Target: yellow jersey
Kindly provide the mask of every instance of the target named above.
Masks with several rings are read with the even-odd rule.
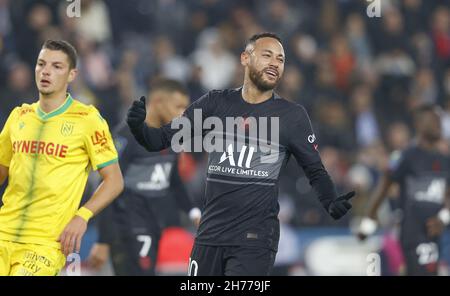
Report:
[[[64,104],[52,112],[47,114],[41,110],[38,102],[17,107],[12,111],[0,135],[0,164],[9,168],[8,184],[2,199],[3,205],[0,209],[0,240],[44,245],[59,248],[58,237],[78,210],[90,171],[100,169],[118,161],[117,153],[107,123],[101,116],[95,107],[85,105],[74,99],[68,94]]]

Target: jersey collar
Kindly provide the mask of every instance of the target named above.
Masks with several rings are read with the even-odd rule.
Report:
[[[44,120],[46,120],[55,116],[59,115],[63,113],[70,107],[73,102],[73,98],[71,97],[70,93],[67,93],[67,96],[65,102],[59,107],[53,111],[49,113],[44,113],[46,112],[42,111],[38,103],[37,112],[37,113],[40,118]]]

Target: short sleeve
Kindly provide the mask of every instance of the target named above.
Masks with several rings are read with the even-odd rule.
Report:
[[[316,162],[321,161],[318,149],[317,140],[312,127],[307,111],[301,106],[297,105],[294,112],[291,112],[287,121],[289,125],[288,130],[289,149],[296,159],[300,166],[308,165]]]
[[[85,135],[85,144],[88,155],[93,169],[96,170],[103,168],[118,161],[118,155],[110,132],[109,127],[106,121],[94,107],[94,110],[86,123],[87,125],[87,131]]]
[[[0,165],[2,165],[9,168],[13,153],[13,151],[11,137],[11,131],[12,125],[15,120],[16,116],[15,117],[16,111],[18,109],[14,109],[11,113],[6,122],[0,134]]]

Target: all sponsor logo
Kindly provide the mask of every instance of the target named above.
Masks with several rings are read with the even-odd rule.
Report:
[[[228,160],[231,167],[232,166],[236,166],[236,163],[234,157],[233,145],[231,144],[227,147],[227,151],[223,153],[220,159],[219,164],[220,164],[226,160]],[[248,146],[243,145],[239,154],[237,165],[239,167],[243,167],[243,163]],[[250,168],[251,161],[255,150],[255,148],[251,146],[250,145],[249,150],[245,162],[245,166],[246,168]]]

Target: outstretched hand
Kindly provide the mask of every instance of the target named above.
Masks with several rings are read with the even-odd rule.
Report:
[[[355,191],[352,191],[348,193],[344,195],[343,195],[332,201],[328,209],[329,214],[336,220],[337,220],[344,216],[352,207],[351,203],[349,201],[354,195],[355,197]]]
[[[373,234],[374,234],[377,229],[378,225],[376,220],[367,216],[362,218],[357,230],[356,235],[359,240],[359,241],[363,241],[367,239],[367,237]]]
[[[139,128],[144,122],[146,118],[146,100],[145,96],[141,96],[140,100],[135,100],[132,105],[129,109],[127,114],[127,118],[126,121],[131,130]]]

